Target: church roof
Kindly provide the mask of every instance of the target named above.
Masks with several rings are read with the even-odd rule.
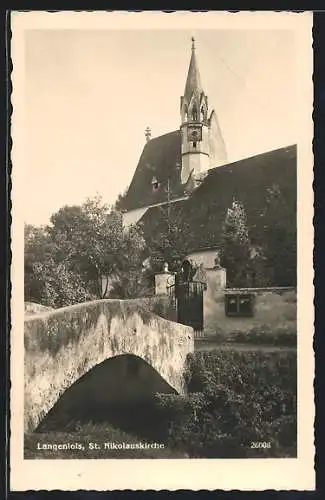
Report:
[[[170,199],[172,199],[184,196],[184,186],[180,184],[181,162],[181,134],[180,129],[149,140],[145,145],[129,188],[122,205],[122,210],[130,210],[166,201],[167,196],[168,180],[169,178],[170,195]]]
[[[250,236],[254,244],[258,245],[263,236],[263,224],[261,213],[265,205],[269,189],[276,185],[280,188],[287,205],[287,215],[290,219],[289,226],[296,230],[296,161],[297,151],[295,145],[286,147],[264,153],[229,164],[210,169],[202,184],[191,195],[188,200],[180,201],[171,205],[171,214],[174,213],[190,226],[191,232],[191,238],[190,247],[192,251],[202,248],[216,247],[220,242],[221,233],[227,210],[232,204],[234,198],[242,202],[246,211]],[[141,219],[148,231],[158,228],[159,209],[150,208]],[[280,212],[277,217],[282,217]]]
[[[192,37],[192,50],[189,68],[185,87],[184,96],[185,100],[189,103],[193,93],[195,90],[199,93],[203,92],[201,81],[201,79],[198,67],[194,42],[194,40]]]

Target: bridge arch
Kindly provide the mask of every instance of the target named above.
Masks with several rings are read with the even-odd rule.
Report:
[[[81,425],[91,422],[100,424],[104,422],[126,431],[151,428],[150,421],[156,419],[154,402],[156,393],[175,394],[176,392],[149,363],[137,356],[130,354],[121,354],[108,359],[97,365],[80,378],[65,391],[38,426],[36,432],[75,430]]]
[[[127,354],[140,358],[154,368],[170,387],[179,393],[184,393],[185,389],[184,373],[187,354],[194,350],[194,338],[192,328],[166,320],[143,309],[134,301],[105,299],[76,305],[25,318],[25,394],[24,423],[25,431],[33,432],[66,390],[93,368],[108,359]]]

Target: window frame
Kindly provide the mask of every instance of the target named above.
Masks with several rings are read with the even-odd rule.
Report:
[[[153,193],[154,192],[155,192],[159,189],[160,185],[160,184],[156,177],[154,176],[152,179],[151,184]]]
[[[254,316],[255,302],[255,295],[249,292],[245,293],[238,293],[234,292],[225,294],[225,315],[228,317],[242,317],[242,318]],[[249,300],[249,310],[243,311],[240,306],[240,300],[244,298]],[[236,311],[229,311],[229,300],[236,298]]]

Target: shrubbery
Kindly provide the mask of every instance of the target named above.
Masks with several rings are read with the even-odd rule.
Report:
[[[142,265],[146,255],[146,247],[142,229],[139,225],[129,227],[128,231],[124,230],[122,213],[116,211],[102,202],[101,197],[86,200],[81,206],[65,206],[51,216],[50,223],[44,227],[25,226],[25,275],[24,286],[25,300],[56,308],[105,297],[109,294],[113,298],[123,298],[138,297],[147,294],[150,287],[150,280]],[[101,286],[106,282],[106,290]]]
[[[297,333],[296,329],[291,326],[273,327],[266,325],[259,327],[255,327],[250,330],[246,332],[242,331],[236,331],[232,333],[231,338],[232,341],[237,342],[250,343],[258,345],[267,345],[280,346],[295,347],[297,344]]]
[[[296,355],[292,352],[261,353],[256,351],[246,352],[230,351],[212,352],[195,353],[189,357],[188,384],[189,396],[165,395],[157,395],[156,404],[162,419],[168,422],[168,444],[172,447],[185,452],[192,457],[222,458],[296,456]],[[269,448],[251,448],[254,442],[263,442],[270,443]]]
[[[141,400],[141,404],[133,402],[109,409],[103,408],[102,413],[87,406],[80,411],[73,410],[72,427],[68,413],[56,419],[54,429],[59,425],[61,430],[72,433],[77,431],[74,426],[78,419],[82,428],[90,419],[98,428],[98,433],[104,432],[103,436],[98,435],[98,440],[114,440],[112,431],[107,434],[106,424],[115,430],[114,434],[117,440],[126,432],[131,440],[164,443],[166,452],[170,458],[246,458],[295,457],[297,441],[296,408],[296,353],[292,350],[273,352],[224,350],[222,351],[197,352],[189,356],[187,374],[188,393],[184,395],[170,394],[157,394]],[[32,436],[31,441],[27,448],[32,449],[31,443],[44,439],[38,434],[37,438]],[[48,421],[42,432],[52,431]],[[46,434],[44,442],[48,442],[49,434]],[[253,447],[255,442],[263,447]],[[93,436],[90,440],[97,441]],[[91,454],[86,458],[92,458]],[[68,417],[67,423],[63,424]]]

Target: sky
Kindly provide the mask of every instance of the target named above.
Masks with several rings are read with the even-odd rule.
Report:
[[[106,203],[112,204],[130,183],[145,142],[144,128],[150,126],[153,138],[180,127],[180,97],[184,91],[191,50],[191,36],[195,37],[198,63],[202,82],[211,105],[216,111],[230,162],[297,142],[296,117],[296,60],[294,32],[289,30],[135,30],[53,30],[29,30],[25,32],[25,82],[24,86],[25,118],[25,148],[24,183],[29,195],[24,208],[25,222],[38,225],[47,223],[51,215],[65,205],[82,204],[86,198],[100,194]]]

